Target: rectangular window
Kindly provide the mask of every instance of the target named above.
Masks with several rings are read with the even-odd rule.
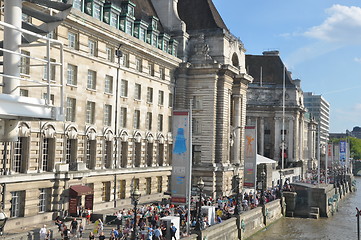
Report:
[[[138,72],[142,72],[142,60],[140,58],[136,58],[135,63],[135,68]]]
[[[111,126],[112,110],[112,105],[107,105],[107,103],[104,107],[104,125],[107,126]]]
[[[158,176],[157,179],[157,191],[158,193],[162,193],[162,179],[163,181],[162,176]]]
[[[198,96],[193,96],[193,108],[196,109],[200,109],[198,110],[202,109],[202,97]]]
[[[147,89],[147,103],[152,103],[153,101],[153,88],[149,87]]]
[[[126,185],[126,180],[120,180],[119,183],[119,187],[118,198],[121,199],[125,199]]]
[[[148,65],[149,75],[154,76],[154,64],[153,63],[149,63]]]
[[[72,98],[69,98],[68,96],[66,106],[66,121],[76,122],[75,121],[76,105],[76,99]]]
[[[135,85],[134,94],[134,98],[137,100],[141,100],[141,85],[136,83]]]
[[[30,73],[30,52],[22,50],[21,49],[21,53],[22,55],[20,61],[20,73],[22,74],[29,75]]]
[[[173,94],[171,93],[169,93],[168,103],[169,103],[168,105],[171,109],[173,106]]]
[[[133,23],[130,21],[126,21],[126,33],[130,34],[131,35],[132,35],[133,29]]]
[[[42,167],[41,165],[42,171],[47,171],[49,167],[49,138],[45,138],[43,139],[42,154]]]
[[[146,30],[142,28],[140,30],[140,34],[139,39],[145,42],[146,38],[145,40],[146,32],[145,34]]]
[[[87,101],[86,112],[86,123],[93,124],[95,123],[95,102]]]
[[[147,112],[146,122],[146,126],[147,130],[152,130],[152,112]]]
[[[192,147],[192,151],[193,163],[198,164],[201,162],[201,158],[202,154],[201,149],[201,145],[193,145]]]
[[[158,95],[158,103],[159,105],[163,105],[164,103],[164,91],[159,90]]]
[[[162,114],[158,114],[158,131],[163,131],[163,115]]]
[[[90,54],[92,56],[97,56],[97,45],[95,40],[88,40],[89,55]]]
[[[151,178],[146,178],[146,195],[150,195],[151,193],[151,187],[152,189],[151,184]]]
[[[114,62],[114,52],[113,48],[112,48],[108,46],[106,48],[107,60],[111,62]]]
[[[90,89],[95,90],[96,88],[96,72],[91,70],[88,70],[87,84],[87,88]]]
[[[112,159],[113,146],[112,141],[105,141],[104,148],[104,164],[106,168],[110,168],[112,167],[112,163],[111,159]],[[114,164],[116,164],[115,162]],[[116,165],[115,167],[117,167]]]
[[[73,0],[73,7],[77,9],[82,11],[82,0]]]
[[[122,97],[127,97],[128,95],[128,81],[126,80],[121,80],[121,84],[120,95]]]
[[[28,97],[29,95],[29,91],[26,89],[20,89],[20,96]]]
[[[123,58],[122,56],[123,60],[123,66],[125,67],[129,67],[129,54],[128,53],[124,53],[123,51]]]
[[[98,4],[94,3],[93,12],[93,17],[99,20],[101,20],[102,14],[102,6]]]
[[[55,95],[54,94],[50,94],[49,103],[50,105],[54,105],[55,99]],[[47,100],[48,94],[49,93],[43,93],[42,98],[43,99]]]
[[[165,68],[161,67],[160,66],[159,71],[160,79],[165,80]]]
[[[65,161],[66,163],[70,163],[71,159],[71,139],[67,139],[66,142],[65,157]]]
[[[172,116],[168,116],[168,132],[172,132],[172,128],[173,130],[172,125]]]
[[[120,127],[125,128],[126,128],[127,122],[127,108],[123,107],[121,107],[120,112]]]
[[[119,17],[117,13],[116,15],[113,11],[113,13],[111,13],[110,26],[117,27],[118,25],[118,17]]]
[[[24,151],[25,138],[23,137],[19,137],[17,141],[14,142],[14,147],[13,164],[13,171],[17,173],[21,173],[22,171],[23,165],[22,156],[24,155]]]
[[[140,127],[140,110],[135,110],[134,113],[134,120],[133,124],[134,122],[133,126],[135,129],[139,129]]]
[[[25,201],[24,196],[25,198],[25,195],[23,191],[14,191],[16,192],[11,192],[11,199],[10,216],[11,218],[22,217],[23,215],[23,207],[22,203],[26,202]]]
[[[101,193],[102,201],[105,202],[110,201],[110,182],[103,182],[102,185],[102,195]]]
[[[192,133],[195,134],[200,134],[202,133],[201,122],[199,119],[195,118],[193,118],[192,121]]]
[[[68,32],[68,47],[74,49],[78,49],[78,35],[76,33],[72,32]]]
[[[54,29],[54,30],[48,33],[47,36],[49,39],[57,39],[57,29]]]
[[[105,84],[104,88],[106,89],[104,89],[105,93],[107,93],[112,94],[113,92],[113,77],[108,75],[105,76],[105,81],[104,86]]]
[[[51,64],[56,62],[56,60],[54,59],[50,59],[50,78],[49,80],[54,81],[55,81],[55,74],[56,68],[55,64]],[[48,80],[48,71],[48,67],[47,63],[45,63],[43,75],[43,79],[46,80]]]
[[[67,84],[72,85],[77,85],[77,66],[76,66],[69,64],[68,63],[67,74]]]
[[[46,212],[48,210],[48,206],[50,194],[50,189],[45,188],[41,188],[40,190],[39,188],[39,213]]]

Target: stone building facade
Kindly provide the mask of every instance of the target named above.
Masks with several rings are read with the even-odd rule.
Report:
[[[24,99],[43,98],[51,105],[64,106],[64,121],[32,121],[20,118],[18,125],[18,141],[0,143],[1,188],[3,208],[9,218],[6,229],[47,221],[58,215],[76,214],[80,206],[98,210],[130,204],[130,193],[136,186],[142,195],[141,202],[159,200],[168,189],[172,167],[172,113],[174,109],[189,109],[189,103],[193,100],[193,183],[202,176],[206,184],[205,191],[214,196],[230,194],[233,176],[243,173],[243,132],[246,116],[246,98],[247,86],[253,80],[245,71],[245,49],[241,41],[230,33],[211,1],[175,0],[135,0],[129,1],[73,0],[70,15],[47,36],[63,43],[63,49],[51,45],[49,58],[44,50],[36,47],[21,46],[20,78],[58,85],[63,85],[63,91],[32,87],[29,82],[21,83],[19,93]],[[21,19],[31,25],[37,25],[41,20],[34,16],[23,14]],[[31,7],[52,15],[54,11],[24,1],[23,6]],[[51,63],[45,65],[43,59]]]
[[[18,125],[19,129],[18,142],[3,142],[0,146],[2,175],[0,176],[4,195],[4,210],[10,218],[7,224],[7,228],[48,220],[59,214],[69,214],[80,205],[97,210],[130,204],[130,194],[135,185],[142,195],[141,202],[159,200],[168,189],[169,177],[171,173],[172,145],[171,122],[175,84],[174,72],[181,62],[177,55],[177,41],[165,32],[150,1],[86,1],[74,0],[70,15],[50,36],[64,43],[64,93],[65,119],[61,122],[37,121],[20,121]],[[39,66],[39,60],[46,57],[44,49],[23,47],[20,51],[31,58],[22,57],[22,62],[21,77],[45,82],[47,78],[47,66]],[[20,88],[20,95],[26,97],[45,98],[46,92],[43,88],[26,87],[30,83],[23,83]],[[60,84],[61,67],[55,65],[50,68],[50,81],[55,84]],[[59,91],[55,90],[50,95],[51,104],[59,106],[62,100]],[[59,48],[51,47],[51,58],[52,62],[60,62]],[[24,19],[36,25],[39,20],[22,14]],[[115,54],[118,49],[123,53],[119,59]],[[105,17],[109,11],[111,20]]]
[[[282,146],[284,143],[284,168],[295,166],[303,166],[304,171],[308,169],[309,161],[315,158],[315,150],[316,131],[315,124],[317,123],[305,115],[306,111],[303,102],[303,92],[300,85],[300,79],[293,80],[279,56],[279,51],[263,52],[263,55],[246,55],[246,65],[248,72],[255,80],[249,85],[247,97],[247,125],[252,125],[257,127],[257,148],[259,154],[278,161],[280,168],[282,165]],[[284,99],[284,115],[283,112],[283,95]],[[284,134],[284,139],[281,135]]]

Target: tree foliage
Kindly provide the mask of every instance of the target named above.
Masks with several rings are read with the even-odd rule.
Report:
[[[329,140],[333,143],[338,143],[341,141],[347,141],[347,139],[350,144],[350,157],[354,159],[361,159],[361,139],[360,139],[353,137],[348,137],[346,140],[346,138],[336,139],[336,138]]]

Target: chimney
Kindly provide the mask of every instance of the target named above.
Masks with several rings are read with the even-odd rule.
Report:
[[[271,51],[264,51],[262,54],[265,56],[279,56],[279,51],[277,50],[273,50]]]

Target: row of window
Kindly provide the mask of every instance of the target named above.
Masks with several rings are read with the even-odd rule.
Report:
[[[76,122],[76,104],[77,100],[74,98],[69,98],[68,96],[66,104],[66,121]],[[95,124],[96,108],[95,102],[87,101],[86,105],[86,109],[85,122],[89,124]],[[111,126],[112,118],[112,105],[105,104],[103,111],[103,122],[105,126]],[[121,128],[128,128],[128,118],[129,116],[127,107],[120,107],[120,118],[119,123]],[[141,125],[141,114],[140,110],[136,109],[133,114],[133,128],[140,129]],[[153,112],[147,112],[145,122],[145,126],[147,130],[153,130]],[[158,114],[157,121],[157,131],[163,131],[164,122],[164,118],[163,114]],[[172,132],[172,118],[170,115],[168,118],[168,132]]]
[[[25,211],[25,207],[26,191],[14,191],[10,192],[11,196],[10,204],[10,217],[13,218],[20,217],[24,217]],[[46,212],[51,211],[51,202],[52,188],[40,188],[38,194],[38,213],[42,213]],[[102,187],[101,198],[103,202],[111,201],[111,182],[102,182]],[[127,189],[126,188],[126,180],[120,180],[117,185],[119,186],[117,195],[118,199],[125,199]],[[144,189],[140,189],[146,195],[152,194],[152,179],[148,176],[145,181]],[[162,193],[163,189],[163,178],[159,175],[157,178],[157,186],[156,193]],[[139,189],[139,178],[133,180],[135,185]]]
[[[176,56],[177,52],[178,43],[175,39],[170,39],[170,36],[164,33],[160,34],[158,30],[158,22],[160,20],[153,16],[149,17],[150,24],[143,20],[135,19],[134,12],[136,5],[129,1],[123,1],[120,8],[110,2],[103,3],[102,1],[94,0],[90,1],[78,0],[73,0],[73,7],[83,12],[124,32],[170,54]],[[76,47],[76,44],[72,45]]]
[[[114,146],[114,141],[104,141],[102,162],[97,162],[98,147],[97,140],[86,140],[85,145],[85,150],[84,163],[88,169],[94,169],[103,166],[106,168],[111,168],[114,166],[124,168],[131,166],[138,167],[151,167],[155,165],[162,166],[172,164],[172,144],[168,144],[166,149],[163,143],[146,142],[144,150],[141,142],[133,142],[133,153],[129,154],[129,142],[120,142],[118,147],[119,149],[119,163],[115,162],[113,150]],[[9,169],[16,173],[23,173],[27,172],[28,167],[29,154],[28,150],[30,145],[30,137],[21,137],[14,143],[12,160],[10,163]],[[44,138],[42,144],[41,156],[39,169],[44,172],[49,171],[53,171],[55,163],[55,153],[56,143],[55,138]],[[69,170],[76,170],[78,159],[78,139],[66,139],[65,146],[64,162],[69,164]],[[142,159],[144,156],[144,163],[142,163]],[[167,156],[165,153],[167,150]]]
[[[140,187],[139,183],[140,179],[138,178],[134,178],[132,183],[134,188],[140,189],[141,192],[145,192],[145,195],[149,195],[155,193],[155,192],[152,191],[152,181],[151,177],[147,177],[146,179],[145,177],[145,185],[143,185],[144,189],[142,189],[138,188]],[[101,197],[103,202],[106,202],[111,200],[111,182],[102,182],[102,190]],[[121,180],[119,181],[118,182],[119,190],[117,195],[118,199],[125,199],[126,194],[125,193],[127,192],[126,185],[126,180]],[[158,193],[162,193],[163,189],[163,177],[159,176],[158,175],[156,184],[157,188],[156,193]],[[169,179],[167,183],[170,183]],[[154,186],[154,181],[153,184]]]

